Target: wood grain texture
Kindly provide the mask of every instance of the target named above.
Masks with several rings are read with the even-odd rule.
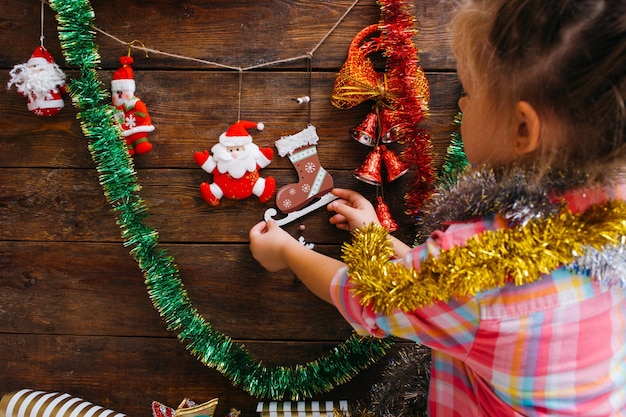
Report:
[[[238,75],[231,72],[168,72],[160,71],[136,71],[137,95],[147,104],[155,129],[149,139],[156,145],[149,155],[135,157],[137,168],[197,168],[193,159],[193,153],[198,150],[209,149],[218,141],[219,136],[238,118]],[[3,136],[3,151],[0,155],[0,167],[29,167],[94,168],[77,120],[76,113],[66,97],[66,106],[56,117],[40,118],[25,111],[25,99],[10,91],[4,94],[0,125]],[[296,104],[292,99],[308,94],[307,74],[263,71],[244,73],[243,80],[241,118],[264,122],[265,128],[262,132],[254,131],[250,132],[258,146],[271,146],[283,136],[293,134],[306,127],[309,121],[307,108]],[[369,149],[349,137],[349,130],[360,122],[374,103],[369,101],[349,110],[339,110],[331,105],[330,98],[336,73],[314,73],[312,81],[311,121],[316,127],[320,139],[319,152],[320,160],[327,169],[350,168],[359,166]],[[422,124],[433,136],[434,153],[439,164],[447,146],[460,92],[457,75],[451,72],[433,72],[427,74],[432,94],[428,117]],[[287,158],[275,157],[270,168],[293,169]],[[100,77],[106,89],[110,85],[111,73],[101,72]],[[402,147],[391,145],[398,151]]]
[[[206,367],[192,357],[175,338],[125,338],[101,336],[86,337],[63,335],[38,335],[9,334],[0,338],[0,348],[6,355],[0,363],[3,387],[35,387],[45,391],[56,392],[60,389],[91,402],[131,416],[150,415],[150,403],[154,400],[176,407],[184,396],[202,401],[218,397],[219,401],[216,416],[225,416],[231,408],[236,408],[246,415],[254,416],[257,400],[239,387],[234,387],[216,371]],[[293,342],[257,342],[245,341],[245,345],[256,355],[263,357],[268,365],[274,364],[301,363],[307,356],[312,360],[327,353],[335,345],[331,343]],[[381,361],[337,389],[333,393],[334,398],[355,401],[368,397],[368,391],[386,364]],[[316,395],[313,399],[327,400],[329,395]],[[403,345],[398,345],[391,351],[391,355]]]
[[[145,46],[171,55],[133,53],[137,94],[147,105],[157,130],[149,136],[155,147],[151,153],[134,158],[138,184],[150,215],[145,222],[159,232],[159,243],[175,260],[192,305],[219,331],[228,334],[266,364],[291,366],[316,359],[347,338],[352,332],[336,310],[315,298],[290,272],[268,273],[253,260],[248,248],[248,230],[275,201],[263,204],[254,198],[241,201],[223,200],[218,207],[209,207],[201,198],[198,186],[212,178],[194,164],[193,153],[213,146],[238,115],[267,125],[263,132],[251,132],[257,145],[272,147],[278,138],[298,132],[309,123],[307,107],[296,105],[292,99],[309,93],[305,59],[266,67],[267,62],[306,54],[320,42],[353,0],[158,0],[152,1],[94,0],[96,36],[102,61],[98,73],[105,89],[127,48],[101,31],[125,41],[140,40]],[[0,352],[0,393],[26,388],[66,392],[131,416],[147,416],[152,399],[175,407],[185,396],[201,402],[219,396],[218,417],[235,407],[245,417],[255,415],[256,399],[190,355],[167,327],[151,303],[141,271],[123,244],[114,213],[105,198],[76,111],[66,95],[64,110],[50,118],[39,118],[26,110],[26,101],[12,89],[0,89]],[[355,34],[379,18],[376,2],[361,0],[314,53],[311,77],[311,119],[320,137],[317,153],[338,186],[353,188],[374,200],[377,188],[356,180],[352,174],[370,149],[350,138],[347,131],[361,121],[373,103],[364,103],[350,110],[338,110],[329,103],[334,80]],[[460,92],[448,27],[456,1],[422,0],[414,2],[419,35],[415,38],[431,89],[430,116],[422,125],[432,134],[435,165],[442,165],[452,130]],[[0,85],[6,85],[12,66],[26,61],[39,43],[39,0],[7,0],[0,3],[0,32],[12,35],[0,45]],[[337,258],[348,235],[328,224],[328,211],[321,209],[285,227],[288,232],[316,245],[314,249]],[[350,382],[316,398],[368,401],[368,392],[388,361],[387,357]],[[414,234],[413,219],[406,216],[403,198],[411,173],[384,188],[385,198],[401,228],[394,235],[410,243]],[[45,44],[70,78],[78,76],[75,68],[67,67],[61,53],[53,11],[45,8]],[[275,177],[279,187],[298,180],[290,161],[277,156],[261,175]],[[242,74],[241,106],[238,110],[239,72],[172,56],[178,55],[240,67],[263,65]]]
[[[170,56],[176,55],[243,68],[307,54],[322,42],[315,52],[313,64],[316,69],[333,71],[340,67],[345,58],[350,40],[364,27],[378,21],[379,9],[374,1],[360,1],[328,37],[324,38],[354,1],[350,0],[189,0],[182,2],[170,0],[139,1],[117,0],[95,0],[91,2],[96,15],[96,37],[102,59],[102,68],[111,70],[117,68],[119,56],[127,53],[127,48],[118,41],[131,42],[138,39],[148,48],[164,52],[168,55],[134,53],[137,69],[220,69],[203,63]],[[449,24],[455,4],[454,0],[424,0],[415,3],[414,13],[419,33],[418,42],[421,61],[426,69],[455,70],[455,61],[450,44]],[[37,1],[20,2],[9,0],[2,4],[6,11],[0,18],[0,29],[7,33],[21,34],[19,42],[25,48],[4,48],[0,56],[0,66],[9,67],[26,59],[39,43],[40,5]],[[45,18],[46,46],[60,63],[61,55],[53,12],[48,8]],[[296,61],[282,66],[301,70],[306,68],[306,61]],[[11,38],[12,45],[17,46],[15,36]]]

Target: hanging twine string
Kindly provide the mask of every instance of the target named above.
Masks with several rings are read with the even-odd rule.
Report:
[[[141,49],[145,51],[145,57],[148,58],[149,56],[148,52],[146,49],[144,43],[139,40],[136,39],[127,44],[128,50],[127,55],[130,56],[131,56],[131,50],[136,43],[137,45],[137,43],[141,45]]]
[[[308,107],[308,124],[311,125],[312,123],[312,109],[310,101],[312,96],[312,61],[313,57],[312,54],[308,56],[307,60],[307,64],[308,86],[308,92],[309,102],[307,103]]]
[[[241,120],[241,107],[242,95],[243,75],[243,69],[239,69],[239,75],[238,96],[238,111],[237,120]]]
[[[45,0],[41,1],[40,21],[40,46],[44,47],[44,18]]]
[[[248,66],[237,66],[225,64],[215,61],[196,58],[167,52],[145,47],[145,45],[137,45],[132,42],[129,43],[95,26],[94,30],[121,44],[126,45],[130,48],[141,50],[145,52],[177,59],[191,61],[211,66],[238,71],[240,72],[292,62],[311,58],[328,38],[345,19],[346,17],[361,0],[354,0],[353,2],[342,15],[316,45],[307,53],[288,58],[276,60]]]
[[[288,58],[276,60],[244,67],[224,64],[216,61],[206,60],[167,52],[149,48],[139,41],[135,40],[129,43],[95,26],[93,27],[97,32],[110,38],[119,43],[127,46],[129,56],[131,49],[137,49],[145,52],[147,57],[149,53],[165,56],[177,59],[191,61],[220,68],[232,70],[239,72],[238,87],[238,97],[237,120],[241,120],[241,112],[243,73],[245,71],[287,63],[306,59],[307,61],[309,100],[311,96],[311,84],[312,62],[313,56],[321,46],[345,19],[346,17],[361,0],[354,0],[342,15],[324,35],[316,45],[307,53]],[[311,124],[311,103],[308,101],[308,123]]]

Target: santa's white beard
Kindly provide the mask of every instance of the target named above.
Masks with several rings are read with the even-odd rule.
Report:
[[[33,97],[35,99],[39,98],[52,99],[51,92],[59,92],[58,88],[65,86],[65,75],[58,65],[54,63],[39,64],[34,66],[25,63],[16,65],[10,72],[11,78],[7,84],[7,89],[15,85],[19,93]]]
[[[138,97],[132,96],[131,98],[117,97],[115,93],[112,96],[112,100],[113,104],[115,107],[119,107],[123,105],[128,108],[130,108],[134,107],[137,101],[139,101]]]
[[[213,157],[217,163],[217,168],[220,173],[224,173],[228,172],[233,178],[239,179],[248,172],[254,172],[257,167],[255,156],[258,151],[258,146],[254,144],[249,144],[245,146],[244,150],[240,151],[238,159],[234,159],[231,154],[223,144],[217,143],[211,150]]]

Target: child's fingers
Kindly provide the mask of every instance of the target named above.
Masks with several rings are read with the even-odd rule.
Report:
[[[335,214],[337,215],[332,216],[329,220],[330,223],[335,225],[338,229],[350,231],[350,226],[348,220],[343,216],[339,214]]]
[[[341,215],[346,219],[348,219],[355,215],[356,210],[348,201],[337,200],[330,203],[331,207],[331,210],[340,215]]]
[[[336,214],[332,216],[331,216],[329,220],[330,223],[333,224],[338,224],[343,222],[347,222],[347,221],[346,217],[340,214]]]
[[[332,191],[333,195],[345,200],[349,203],[352,204],[362,197],[359,193],[353,190],[347,189],[338,188],[334,188]]]
[[[350,190],[341,188],[333,188],[332,190],[332,194],[338,197],[343,198],[344,198],[349,194]]]
[[[262,234],[267,232],[268,230],[268,222],[262,221],[255,225],[251,228],[249,234],[251,238]]]
[[[336,211],[335,209],[340,205],[345,205],[349,204],[348,201],[342,199],[338,199],[331,202],[327,205],[327,210],[330,211]]]

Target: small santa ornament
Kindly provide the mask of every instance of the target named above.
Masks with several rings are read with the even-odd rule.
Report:
[[[51,116],[58,113],[64,106],[62,95],[65,91],[65,80],[66,76],[56,63],[51,55],[42,44],[35,50],[30,58],[26,63],[15,65],[10,72],[10,79],[6,87],[10,89],[15,84],[18,93],[28,98],[27,106],[28,110],[39,116]]]
[[[148,134],[156,129],[153,125],[145,103],[135,96],[135,90],[136,88],[133,71],[131,65],[134,61],[131,56],[121,56],[120,61],[121,67],[115,71],[111,84],[112,98],[112,102],[118,111],[115,116],[115,119],[122,129],[122,135],[125,139],[128,151],[131,156],[135,154],[144,154],[150,151],[153,147],[148,138]]]
[[[238,200],[247,198],[254,194],[263,203],[271,199],[276,188],[276,183],[273,177],[264,178],[260,176],[259,170],[268,166],[273,158],[273,148],[260,148],[252,142],[252,138],[246,129],[253,129],[264,130],[264,124],[247,121],[238,121],[219,137],[219,142],[212,147],[210,156],[208,151],[196,152],[194,156],[196,163],[205,171],[214,176],[211,184],[205,182],[200,185],[201,194],[208,205],[217,206],[223,197]]]

